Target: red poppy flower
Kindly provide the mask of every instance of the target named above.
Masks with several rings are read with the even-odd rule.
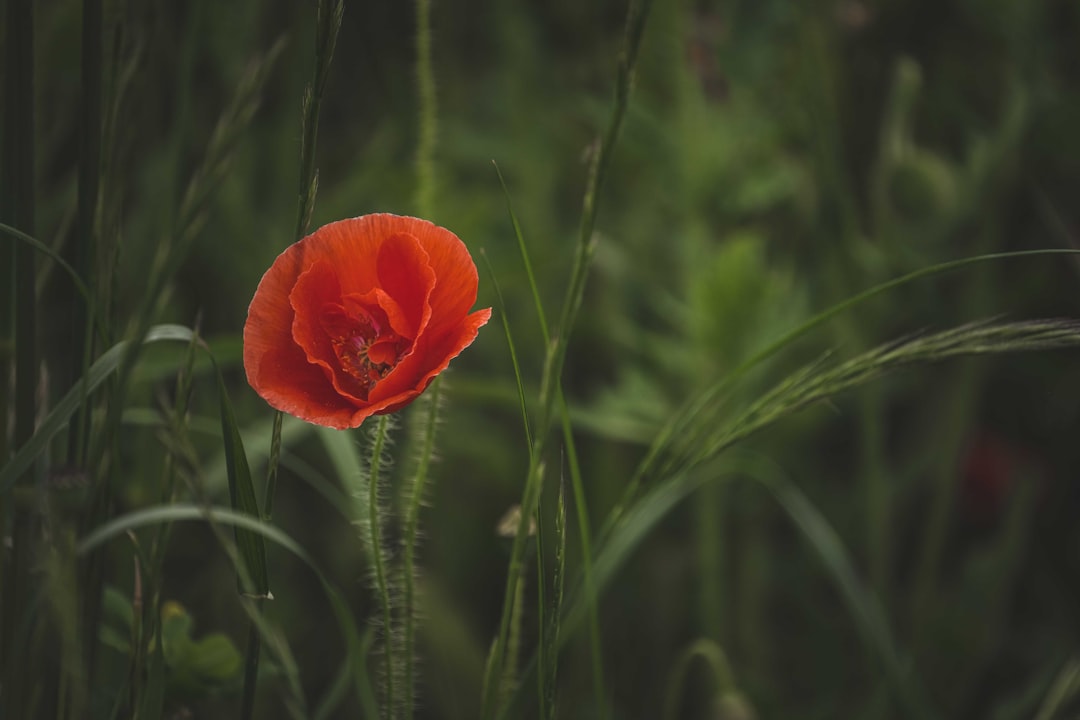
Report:
[[[330,223],[286,249],[265,273],[252,300],[244,330],[244,363],[249,383],[271,406],[310,422],[336,428],[358,427],[368,416],[396,411],[415,399],[476,336],[491,314],[491,308],[469,313],[477,293],[477,270],[464,244],[453,233],[424,220],[387,214],[376,214]]]

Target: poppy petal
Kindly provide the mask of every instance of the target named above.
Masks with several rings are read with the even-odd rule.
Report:
[[[377,257],[379,248],[385,236],[372,232],[371,224],[362,217],[331,223],[320,228],[296,244],[305,246],[304,251],[305,267],[321,259],[330,263],[334,268],[341,284],[341,291],[345,294],[364,294],[378,286],[377,269],[372,259]]]
[[[432,313],[451,322],[457,322],[467,314],[476,300],[476,287],[480,279],[476,273],[476,265],[469,254],[469,250],[454,233],[434,225],[426,220],[417,219],[410,231],[428,254],[428,260],[436,278],[435,286],[430,297]]]
[[[345,310],[341,305],[341,292],[336,272],[325,260],[319,260],[299,277],[290,295],[290,302],[294,309],[293,337],[297,345],[304,350],[308,362],[321,368],[325,377],[344,398],[358,405],[364,404],[366,393],[356,380],[343,369],[331,343],[331,337],[327,330],[327,323],[343,324],[347,322]]]
[[[278,257],[262,278],[248,309],[248,318],[244,328],[244,358],[250,384],[257,390],[259,385],[258,361],[265,354],[291,344],[293,311],[289,301],[289,294],[301,270],[298,253],[289,248]]]
[[[431,314],[430,297],[436,284],[436,276],[429,263],[428,255],[412,234],[398,233],[387,238],[380,247],[377,262],[378,279],[380,287],[401,308],[401,314],[396,316],[387,311],[393,329],[398,335],[412,339],[424,331]]]
[[[391,412],[403,406],[421,393],[437,375],[447,368],[451,360],[459,354],[474,341],[480,328],[490,320],[491,308],[469,314],[459,325],[441,336],[425,335],[418,339],[413,351],[401,360],[387,376],[373,387],[369,395],[369,402],[374,406],[381,406],[376,412]]]
[[[300,363],[284,361],[280,354],[264,355],[258,371],[263,383],[257,391],[272,407],[309,422],[338,429],[353,427],[352,419],[356,412],[356,405],[344,398],[327,379],[321,368],[303,360],[303,353],[297,348],[295,355],[302,359]]]

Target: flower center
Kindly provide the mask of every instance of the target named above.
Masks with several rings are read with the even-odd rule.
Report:
[[[381,322],[370,314],[362,311],[358,314],[350,313],[339,307],[323,315],[323,324],[340,367],[358,384],[354,389],[365,401],[373,386],[393,369],[407,350],[408,340],[398,335],[385,322]]]

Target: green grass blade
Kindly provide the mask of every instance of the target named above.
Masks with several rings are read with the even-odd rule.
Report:
[[[6,493],[21,473],[25,472],[47,447],[50,440],[65,427],[86,397],[100,386],[112,373],[116,372],[123,360],[129,343],[123,340],[111,348],[93,363],[87,375],[58,402],[42,422],[28,442],[22,447],[0,471],[0,494]],[[165,341],[190,342],[194,334],[189,328],[178,325],[159,325],[152,328],[143,340],[144,344]]]
[[[485,252],[481,251],[480,255],[489,274],[491,281],[496,293],[497,306],[510,353],[510,357],[513,368],[524,430],[530,452],[533,446],[533,437],[530,426],[525,390],[512,333],[509,324],[503,296],[497,278]]]
[[[272,417],[257,421],[241,431],[243,443],[248,450],[248,459],[253,475],[258,474],[263,465],[268,463],[270,447],[264,441],[270,433],[275,418]],[[206,475],[207,490],[212,494],[224,492],[227,485],[227,463],[223,446],[206,465]],[[302,441],[314,432],[317,427],[291,416],[284,416],[281,437],[282,448],[289,447]],[[216,419],[213,423],[216,432],[220,432],[220,423]]]
[[[538,318],[545,348],[550,342],[550,335],[546,317],[527,248],[519,222],[513,209],[509,191],[504,178],[497,164],[492,161],[502,189],[507,211],[513,227],[518,244],[519,251],[525,269]]]
[[[9,235],[13,238],[21,241],[55,262],[66,272],[78,293],[86,303],[90,304],[90,293],[84,281],[77,271],[58,253],[52,248],[39,240],[24,232],[0,221],[0,231]]]
[[[554,720],[558,715],[558,667],[565,580],[566,540],[566,498],[565,477],[560,484],[557,498],[554,522],[554,558],[550,598],[545,597],[541,588],[540,603],[541,612],[540,623],[541,630],[538,649],[540,668],[538,675],[538,690],[540,695],[541,719]],[[542,519],[538,517],[538,549],[544,546],[544,538],[540,531],[543,525]],[[539,554],[538,575],[543,582],[546,565]]]
[[[559,613],[559,609],[549,605],[547,582],[545,575],[547,564],[545,547],[548,542],[545,526],[545,504],[542,494],[537,504],[536,523],[537,617],[538,638],[536,651],[540,670],[537,675],[538,718],[546,720],[554,714],[554,692],[550,689],[557,678],[557,661],[553,661],[551,657],[552,641],[550,637],[550,627],[552,623],[552,613]]]
[[[242,440],[220,369],[217,374],[222,429],[231,501],[234,509],[257,518],[261,516]],[[241,528],[234,528],[235,541],[246,573],[238,573],[237,580],[240,592],[261,600],[270,596],[265,544],[260,536]],[[243,688],[241,704],[241,719],[247,720],[253,716],[262,640],[259,629],[254,621],[250,627],[245,659]],[[261,613],[261,602],[256,602],[252,612]]]
[[[593,693],[597,706],[598,718],[607,716],[601,635],[598,611],[599,601],[599,593],[594,583],[593,552],[585,489],[580,469],[569,411],[564,395],[560,389],[558,401],[564,440],[577,518],[582,557],[582,568],[585,596],[587,600],[590,648],[593,679]]]
[[[218,373],[218,383],[222,431],[226,456],[231,501],[234,509],[257,518],[261,517],[257,499],[241,437],[222,376]],[[236,541],[250,576],[252,585],[240,588],[243,593],[259,597],[268,596],[269,588],[265,546],[260,537],[242,528],[236,528]]]
[[[138,529],[163,523],[199,521],[240,528],[258,535],[290,552],[319,574],[322,574],[314,561],[298,543],[280,529],[246,513],[219,506],[207,507],[190,503],[172,503],[174,504],[152,506],[121,515],[98,527],[81,538],[76,547],[76,555],[84,555],[112,540]]]

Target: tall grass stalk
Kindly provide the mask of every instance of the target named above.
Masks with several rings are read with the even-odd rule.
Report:
[[[618,63],[614,105],[609,123],[594,152],[586,184],[576,253],[556,335],[548,347],[541,384],[540,408],[521,505],[521,513],[511,552],[502,606],[501,622],[486,675],[482,714],[486,719],[499,713],[498,700],[499,684],[491,674],[501,674],[505,662],[514,604],[519,580],[524,568],[524,557],[530,521],[534,517],[542,482],[541,459],[547,442],[549,426],[553,418],[570,334],[582,301],[590,264],[595,251],[593,232],[595,226],[598,195],[603,183],[628,105],[638,53],[651,0],[631,0],[625,31],[623,50]]]
[[[551,605],[545,600],[544,579],[543,542],[539,538],[537,546],[540,599],[539,612],[541,667],[538,677],[542,715],[555,712],[555,706],[560,620],[562,609],[563,564],[565,560],[565,488],[562,482],[559,493],[555,579]],[[560,382],[557,393],[564,444],[573,486],[582,552],[582,566],[589,599],[589,629],[595,697],[604,698],[602,653],[597,606],[599,597],[593,593],[592,546],[587,505],[568,407]],[[551,345],[548,325],[523,233],[513,209],[506,183],[496,163],[495,168],[501,185],[532,295],[544,346]],[[505,310],[502,294],[494,273],[488,263],[488,269],[495,287],[513,365],[529,452],[533,453],[534,445],[519,365]],[[543,520],[538,497],[537,526],[542,528]]]
[[[317,6],[314,68],[312,81],[305,89],[301,104],[301,137],[296,222],[292,240],[298,241],[306,235],[314,205],[318,186],[318,173],[315,166],[315,156],[321,104],[340,27],[344,6],[343,0],[319,0]],[[276,487],[280,454],[283,413],[276,411],[271,436],[264,505],[267,519],[272,508]]]
[[[563,435],[576,513],[582,557],[582,570],[584,586],[588,605],[588,628],[593,679],[593,691],[597,706],[598,717],[603,718],[607,716],[603,661],[603,653],[598,610],[600,594],[595,582],[592,557],[593,547],[585,490],[572,429],[568,405],[560,388],[558,399]],[[565,511],[562,495],[563,490],[560,485],[560,510]],[[565,542],[565,531],[560,539]]]
[[[315,27],[315,58],[312,82],[306,87],[301,104],[301,139],[296,219],[293,240],[298,241],[307,233],[318,187],[318,175],[315,165],[315,153],[321,105],[344,8],[343,0],[320,0],[317,4]],[[272,517],[280,459],[283,414],[279,409],[274,415],[272,426],[262,513],[263,520],[269,521]],[[243,716],[250,717],[254,707],[254,691],[257,680],[261,641],[254,621],[249,632],[244,689]]]
[[[3,148],[0,188],[0,219],[29,234],[34,234],[35,198],[34,153],[34,24],[32,0],[8,0],[5,22],[5,64],[3,96]],[[33,524],[36,513],[31,506],[20,507],[12,500],[21,488],[32,486],[32,469],[21,478],[18,486],[5,496],[0,521],[0,536],[13,538],[11,547],[0,550],[0,555],[9,557],[0,574],[0,667],[5,709],[10,717],[26,716],[29,706],[25,678],[33,676],[33,655],[25,656],[17,638],[30,636],[24,624],[32,622],[27,614],[31,595],[30,565],[35,557]],[[9,283],[5,282],[2,328],[6,331],[13,326],[14,384],[14,403],[1,405],[5,415],[9,406],[14,405],[14,448],[20,448],[33,436],[36,411],[37,363],[35,276],[35,251],[24,243],[12,243]],[[7,348],[0,349],[0,384],[7,386],[9,362]],[[5,332],[1,341],[6,345],[10,336]],[[6,451],[0,459],[7,460]]]

